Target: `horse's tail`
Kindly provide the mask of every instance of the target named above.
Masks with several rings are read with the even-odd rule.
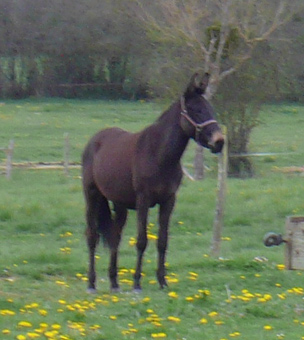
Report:
[[[87,223],[89,229],[95,229],[101,236],[103,240],[105,245],[111,246],[111,231],[113,223],[111,211],[107,200],[100,192],[95,183],[93,173],[93,163],[96,145],[94,137],[89,143],[85,149],[82,156],[82,166],[83,186],[87,207]]]
[[[98,204],[97,219],[97,229],[103,240],[105,246],[107,246],[111,247],[113,239],[112,235],[113,229],[113,225],[112,214],[107,199],[101,195],[100,195]]]

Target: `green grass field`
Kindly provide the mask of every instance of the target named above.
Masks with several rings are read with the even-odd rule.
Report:
[[[73,340],[151,339],[162,338],[173,340],[272,340],[277,339],[304,340],[304,272],[283,270],[284,248],[265,248],[262,242],[263,236],[269,231],[284,232],[285,217],[289,215],[304,215],[303,176],[297,173],[279,171],[285,167],[304,165],[303,136],[304,107],[293,105],[267,105],[261,113],[262,124],[253,132],[250,150],[256,153],[281,153],[255,157],[256,177],[247,180],[229,179],[223,236],[220,259],[212,259],[210,252],[217,185],[216,174],[216,157],[206,152],[206,180],[199,182],[192,182],[185,178],[179,192],[177,205],[172,218],[167,267],[169,288],[160,292],[155,277],[156,257],[157,209],[150,210],[149,243],[144,262],[143,294],[132,293],[132,275],[136,257],[134,238],[136,233],[134,212],[130,212],[120,251],[119,275],[122,293],[110,294],[107,274],[108,252],[100,245],[97,254],[98,295],[86,294],[87,251],[84,235],[85,223],[80,171],[72,169],[69,178],[65,177],[62,170],[40,170],[14,169],[11,181],[7,181],[4,175],[0,177],[0,339],[28,339]],[[71,161],[78,162],[83,148],[90,136],[101,128],[116,125],[132,131],[139,130],[154,120],[165,107],[160,104],[119,102],[52,100],[10,102],[0,105],[0,146],[5,146],[12,137],[15,141],[14,161],[61,161],[63,157],[63,134],[69,133],[71,145]],[[191,143],[183,160],[190,172],[195,144]]]

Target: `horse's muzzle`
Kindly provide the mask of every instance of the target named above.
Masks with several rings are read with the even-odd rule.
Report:
[[[216,131],[212,136],[211,140],[208,144],[208,146],[210,149],[212,153],[219,153],[222,151],[224,144],[224,137],[220,131]]]

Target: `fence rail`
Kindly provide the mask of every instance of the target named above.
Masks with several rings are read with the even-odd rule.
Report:
[[[65,175],[68,176],[69,174],[69,169],[73,168],[80,167],[80,163],[75,163],[77,162],[72,163],[69,161],[70,151],[70,147],[69,134],[65,132],[64,136],[63,157],[63,162],[25,162],[19,163],[13,162],[14,140],[10,140],[8,147],[0,147],[0,151],[3,151],[6,155],[6,161],[4,165],[0,165],[0,169],[3,169],[6,176],[9,180],[11,177],[13,167],[32,169],[58,169],[63,167]]]

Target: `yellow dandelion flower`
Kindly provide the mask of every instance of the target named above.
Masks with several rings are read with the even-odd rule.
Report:
[[[32,327],[32,324],[30,322],[26,321],[20,321],[18,324],[19,327],[23,327],[28,328]]]
[[[59,324],[54,324],[50,327],[55,330],[60,330],[61,329],[61,325]]]
[[[177,317],[172,316],[168,316],[167,318],[169,322],[170,321],[178,323],[182,320],[181,319]]]
[[[242,297],[239,297],[239,299],[245,302],[247,302],[251,300],[250,298],[244,296],[240,296]]]
[[[118,297],[116,296],[112,296],[112,302],[116,303],[120,301]]]
[[[168,295],[169,297],[174,298],[178,298],[178,294],[176,292],[172,291],[173,292],[169,292]]]
[[[179,282],[178,278],[174,277],[166,277],[166,279],[167,279],[169,283],[178,283]]]
[[[203,295],[206,296],[210,296],[211,294],[211,292],[207,289],[201,290],[203,289],[199,289],[198,292]]]
[[[241,333],[237,331],[236,332],[230,333],[229,336],[232,337],[237,337],[241,335]]]
[[[285,269],[285,265],[283,264],[277,264],[276,268],[279,270],[284,270]]]
[[[194,300],[195,299],[191,296],[189,296],[184,299],[189,302],[193,302]]]
[[[117,316],[113,315],[111,315],[108,317],[112,320],[117,320]]]
[[[90,326],[91,331],[92,330],[96,330],[101,329],[101,326],[99,325],[94,324],[96,325]]]
[[[191,276],[198,277],[198,274],[194,272],[189,272],[187,273]]]
[[[214,311],[213,311],[208,314],[210,317],[214,317],[218,316],[218,312]]]
[[[142,302],[145,303],[149,302],[151,299],[150,297],[146,297],[142,299]]]
[[[167,334],[165,333],[152,333],[151,336],[153,338],[166,338],[167,336]]]
[[[205,318],[201,318],[203,319],[200,319],[200,323],[203,324],[207,324],[208,322],[209,321]]]
[[[129,245],[131,246],[135,246],[137,242],[135,238],[133,237],[132,236],[129,240]]]
[[[138,329],[137,329],[133,327],[128,329],[130,330],[129,331],[132,333],[138,333]]]
[[[223,325],[224,323],[224,322],[220,320],[216,320],[215,323],[217,325]]]
[[[45,337],[52,339],[50,338],[54,338],[54,333],[51,331],[47,331],[44,333]]]
[[[192,281],[196,281],[197,279],[197,277],[195,276],[189,276],[188,279]]]
[[[16,313],[14,311],[8,310],[0,310],[0,315],[7,316],[14,316]]]
[[[32,308],[32,309],[40,307],[39,306],[39,304],[37,303],[33,303],[29,305],[28,306],[27,304],[28,308]]]
[[[39,325],[41,329],[45,329],[49,327],[50,326],[46,323],[40,323],[40,325]]]
[[[231,238],[229,237],[221,237],[221,240],[224,241],[231,241]]]
[[[66,285],[66,282],[60,280],[56,280],[55,283],[58,285]]]
[[[150,240],[157,240],[158,238],[158,236],[150,233],[148,233],[147,238]]]
[[[298,295],[303,295],[303,291],[304,292],[302,287],[294,287],[293,289],[292,287],[292,292]]]
[[[263,328],[263,329],[268,331],[273,329],[274,328],[270,325],[265,325]]]
[[[3,329],[2,332],[2,334],[7,335],[11,333],[12,332],[8,329]]]
[[[22,335],[17,335],[16,339],[19,340],[26,340],[26,336]]]
[[[41,335],[37,333],[32,332],[28,332],[27,334],[28,338],[33,339],[39,338]]]
[[[42,309],[40,309],[39,312],[40,315],[43,316],[47,316],[48,314],[48,312],[46,310]]]

